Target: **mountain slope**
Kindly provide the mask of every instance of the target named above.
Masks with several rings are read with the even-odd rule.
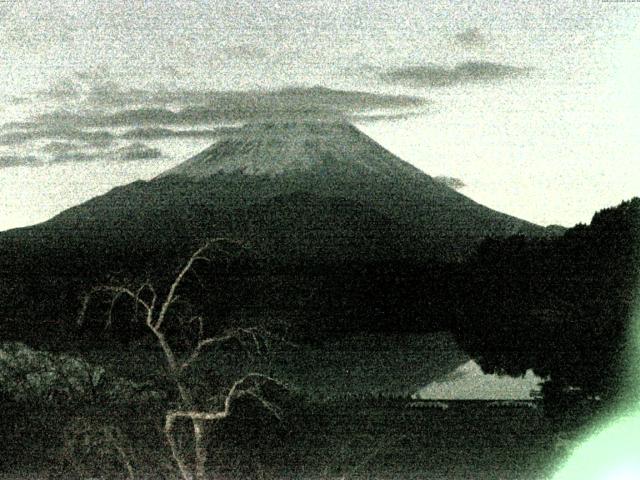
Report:
[[[544,235],[544,229],[527,222],[483,207],[458,192],[441,184],[389,152],[348,123],[315,123],[251,124],[227,136],[201,153],[148,182],[139,182],[120,188],[61,214],[35,229],[62,232],[69,229],[86,236],[116,235],[115,241],[125,238],[129,241],[145,243],[150,231],[154,241],[193,237],[229,235],[260,245],[261,239],[268,243],[276,232],[289,235],[292,245],[301,236],[310,235],[303,225],[316,216],[317,245],[306,242],[310,249],[337,250],[321,242],[336,240],[344,247],[366,248],[366,234],[356,244],[333,229],[339,226],[361,232],[368,231],[371,237],[385,242],[402,257],[438,258],[449,259],[466,255],[478,240],[488,235],[501,236],[516,234]],[[270,227],[255,217],[271,217],[274,228]],[[324,215],[324,221],[320,223],[318,215]],[[297,248],[303,258],[306,252]]]
[[[544,228],[486,208],[444,185],[389,152],[348,123],[299,122],[248,125],[230,133],[208,149],[154,179],[122,186],[62,213],[41,225],[0,233],[0,269],[5,273],[4,298],[9,298],[9,313],[37,308],[56,313],[60,308],[73,310],[79,291],[104,278],[133,277],[163,270],[166,276],[203,238],[224,237],[247,242],[262,268],[270,265],[289,273],[293,283],[300,282],[299,275],[305,275],[312,291],[318,280],[310,272],[309,267],[351,271],[358,265],[386,264],[401,272],[403,265],[419,265],[425,262],[454,260],[466,257],[483,237],[517,234],[546,235]],[[348,287],[351,272],[338,281]],[[357,279],[363,284],[367,277]]]

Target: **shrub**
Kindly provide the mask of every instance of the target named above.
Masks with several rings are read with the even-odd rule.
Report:
[[[79,403],[88,401],[107,404],[149,402],[164,399],[165,393],[150,389],[149,383],[140,383],[110,375],[100,366],[94,366],[84,360],[68,355],[38,351],[18,342],[0,343],[0,400],[34,404],[66,402],[64,403]]]

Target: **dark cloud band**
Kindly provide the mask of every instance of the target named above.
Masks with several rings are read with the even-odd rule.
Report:
[[[307,120],[343,120],[372,121],[404,115],[420,109],[429,102],[424,98],[415,96],[389,95],[358,91],[337,90],[321,87],[293,87],[270,91],[166,91],[122,90],[115,83],[92,88],[84,100],[89,102],[83,110],[58,110],[38,115],[27,121],[8,123],[0,126],[0,145],[15,146],[48,139],[48,144],[39,147],[48,159],[48,163],[89,161],[100,159],[110,159],[122,161],[155,159],[162,156],[161,151],[140,142],[106,152],[107,148],[122,140],[138,142],[179,138],[204,138],[213,140],[235,130],[235,126],[218,126],[268,121]],[[63,83],[52,88],[48,95],[58,100],[79,95],[83,92],[72,84]],[[36,159],[31,157],[6,157],[6,166],[36,164]],[[176,108],[167,108],[165,103],[183,103],[188,105]],[[154,105],[135,106],[146,101]]]
[[[52,139],[83,142],[97,146],[107,146],[114,140],[115,136],[111,132],[105,131],[89,131],[54,122],[26,122],[19,124],[16,123],[5,125],[3,129],[8,130],[14,130],[4,133],[0,133],[0,145],[9,146],[22,144],[26,142],[44,139]]]
[[[7,146],[14,146],[33,141],[47,139],[54,140],[40,149],[46,153],[58,153],[77,149],[78,145],[72,142],[80,142],[84,148],[103,148],[113,143],[115,139],[132,140],[158,140],[174,138],[190,138],[194,139],[203,138],[212,140],[235,130],[237,127],[222,127],[211,129],[188,129],[180,130],[158,127],[150,127],[130,129],[123,133],[117,134],[107,130],[91,131],[76,129],[58,129],[44,128],[36,123],[24,126],[22,130],[0,133],[0,145]]]
[[[482,33],[479,28],[470,28],[456,34],[455,33],[454,39],[455,43],[462,46],[466,47],[475,48],[481,48],[487,46],[488,42],[487,36]]]
[[[12,155],[0,155],[0,168],[4,168],[22,166],[38,166],[44,163],[38,158],[34,156],[28,155],[24,156]]]
[[[162,155],[161,151],[157,148],[153,148],[141,143],[135,143],[119,148],[116,152],[117,158],[122,161],[147,160],[160,158]]]
[[[55,164],[72,162],[76,163],[102,160],[122,162],[152,160],[163,157],[160,149],[137,142],[114,149],[93,149],[85,145],[68,142],[51,142],[40,149],[46,154],[43,159],[30,155],[21,156],[17,155],[0,155],[0,168],[23,166],[35,167],[47,164]]]
[[[78,128],[165,125],[199,125],[296,118],[307,119],[337,119],[374,110],[392,110],[416,108],[428,103],[426,99],[412,96],[378,94],[369,92],[336,90],[322,87],[294,87],[271,91],[164,91],[154,92],[139,90],[121,90],[116,86],[95,91],[84,99],[86,104],[94,110],[88,113],[80,113],[62,110],[37,116],[33,121],[38,124],[60,124]],[[105,110],[107,106],[121,109],[116,112]],[[184,106],[176,108],[167,108],[169,104]],[[69,93],[76,95],[70,88]]]
[[[118,136],[123,139],[134,140],[158,140],[170,138],[195,138],[216,139],[223,135],[233,132],[237,128],[233,127],[222,127],[211,129],[194,129],[180,130],[158,127],[148,127],[146,128],[138,128],[129,130]]]
[[[480,82],[490,82],[520,76],[528,73],[531,69],[489,62],[465,62],[451,68],[433,64],[418,66],[411,66],[388,70],[379,74],[384,82],[414,86],[441,87],[460,84]]]

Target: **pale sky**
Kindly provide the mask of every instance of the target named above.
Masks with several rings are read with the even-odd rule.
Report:
[[[282,110],[302,100],[242,93],[234,97],[198,95],[198,91],[250,90],[316,86],[375,94],[367,98],[314,91],[313,115],[383,113],[376,120],[357,118],[354,123],[381,144],[430,175],[458,177],[466,185],[461,192],[490,207],[543,225],[588,222],[595,211],[640,194],[640,92],[640,4],[635,2],[439,1],[252,0],[248,1],[28,1],[0,2],[0,230],[44,221],[60,211],[121,184],[152,177],[210,145],[214,137],[201,130],[265,115],[274,103]],[[133,138],[127,131],[142,126],[186,131]],[[409,95],[424,99],[420,109],[393,95]],[[142,108],[165,110],[136,116],[131,111]],[[167,110],[177,117],[167,122]]]

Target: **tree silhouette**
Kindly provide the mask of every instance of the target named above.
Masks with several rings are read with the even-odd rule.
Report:
[[[195,275],[194,266],[200,262],[211,262],[206,254],[214,244],[226,241],[225,239],[213,239],[198,248],[178,272],[165,295],[158,294],[152,283],[146,280],[135,288],[116,285],[100,285],[94,287],[84,296],[78,322],[84,322],[91,299],[98,294],[108,294],[111,300],[107,316],[107,326],[111,326],[116,302],[123,297],[128,298],[134,305],[134,319],[140,312],[147,329],[155,338],[163,353],[168,373],[178,390],[180,408],[167,411],[165,418],[164,432],[174,460],[178,467],[183,480],[202,480],[206,478],[207,449],[205,443],[205,423],[224,419],[231,414],[233,403],[240,398],[253,397],[271,414],[280,419],[280,409],[262,394],[262,387],[267,383],[282,385],[277,379],[255,372],[249,373],[234,382],[224,395],[221,409],[216,410],[204,409],[185,376],[186,371],[196,362],[207,347],[222,344],[233,340],[243,343],[250,343],[260,350],[263,337],[269,335],[258,328],[231,328],[218,335],[205,335],[205,320],[200,314],[180,322],[184,325],[197,325],[196,339],[186,352],[175,347],[167,333],[169,323],[179,317],[170,315],[179,298],[179,291],[187,275]],[[174,436],[175,421],[185,418],[191,422],[194,442],[194,459],[191,465],[183,453]]]

